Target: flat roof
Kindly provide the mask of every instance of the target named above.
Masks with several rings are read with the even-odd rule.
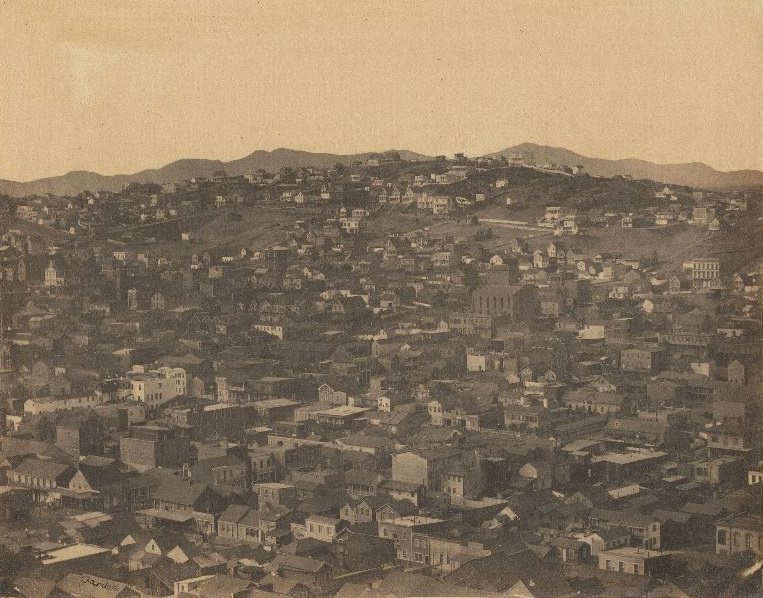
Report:
[[[51,565],[76,559],[83,558],[110,552],[110,550],[99,546],[87,544],[74,544],[54,550],[47,551],[41,560],[43,565]]]
[[[325,410],[319,412],[319,415],[326,415],[334,417],[342,417],[346,416],[355,415],[369,411],[369,408],[362,407],[346,406],[340,406],[330,409]]]
[[[192,515],[186,512],[180,512],[163,510],[150,508],[138,511],[137,513],[143,515],[176,522],[184,523],[193,519]]]
[[[659,458],[667,456],[667,453],[659,451],[653,451],[649,452],[641,453],[636,452],[624,453],[608,453],[598,456],[592,458],[592,463],[607,462],[622,465]]]
[[[401,526],[412,527],[418,525],[423,525],[443,522],[444,520],[425,516],[415,515],[400,517],[383,522]]]
[[[239,405],[235,403],[212,403],[214,404],[205,405],[203,409],[206,411],[213,411],[231,408],[238,407]]]
[[[620,556],[632,558],[637,557],[648,559],[651,558],[657,558],[670,555],[674,552],[672,551],[647,550],[639,547],[629,547],[627,546],[598,552],[599,556]]]
[[[251,403],[256,407],[262,407],[266,408],[273,407],[280,407],[295,406],[300,405],[300,403],[289,399],[283,398],[273,398],[275,399],[270,399],[258,401]]]

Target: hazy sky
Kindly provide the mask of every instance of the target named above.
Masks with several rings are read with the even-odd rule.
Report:
[[[638,157],[659,162],[704,161],[719,169],[763,168],[763,1],[691,0],[664,2],[521,1],[481,2],[226,2],[222,1],[138,2],[0,0],[0,178],[26,180],[81,169],[115,175],[158,166],[185,156],[232,160],[258,149],[290,148],[341,153],[402,148],[423,152],[484,154],[526,141],[566,147],[587,155],[608,158]]]

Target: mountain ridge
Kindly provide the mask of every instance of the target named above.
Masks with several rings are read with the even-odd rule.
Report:
[[[145,169],[132,174],[104,175],[86,170],[77,170],[61,175],[24,182],[0,179],[0,193],[15,197],[52,194],[73,196],[85,191],[117,191],[130,182],[150,182],[165,183],[203,176],[210,176],[215,170],[224,170],[232,175],[248,174],[262,168],[273,173],[283,167],[310,166],[326,168],[338,162],[348,164],[382,152],[366,152],[354,154],[338,154],[314,152],[284,148],[269,150],[256,150],[244,157],[228,161],[198,158],[185,158],[173,161],[159,168]],[[613,160],[589,157],[562,147],[555,147],[526,142],[486,155],[495,156],[521,153],[539,163],[555,162],[559,164],[582,165],[590,175],[608,177],[620,175],[649,179],[662,183],[702,188],[745,188],[763,185],[763,172],[751,169],[725,172],[716,170],[701,162],[678,164],[659,164],[635,158]],[[386,150],[399,152],[402,158],[408,160],[432,160],[431,156],[407,150]]]
[[[551,162],[572,165],[583,165],[589,174],[596,176],[612,177],[618,175],[628,175],[635,179],[648,179],[663,183],[701,188],[737,188],[763,186],[763,172],[751,169],[732,171],[719,171],[702,162],[693,162],[677,164],[660,164],[636,158],[614,159],[591,158],[565,148],[555,147],[526,142],[491,154],[495,156],[519,153],[532,155],[536,163]]]

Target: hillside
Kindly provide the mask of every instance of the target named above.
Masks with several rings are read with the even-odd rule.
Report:
[[[148,182],[165,183],[209,175],[218,170],[224,170],[231,175],[248,174],[260,169],[275,173],[283,167],[313,166],[319,168],[327,168],[337,163],[348,164],[367,159],[373,152],[346,155],[310,152],[280,148],[272,151],[258,150],[242,158],[226,162],[218,160],[196,159],[181,159],[157,169],[150,169],[131,174],[108,176],[86,171],[73,171],[64,175],[27,182],[20,182],[0,179],[0,193],[14,197],[49,194],[73,196],[87,190],[117,191],[130,182]],[[567,149],[524,143],[492,154],[505,156],[520,153],[537,163],[552,163],[584,166],[591,175],[605,177],[620,175],[697,188],[749,188],[763,186],[763,172],[752,170],[720,172],[703,163],[671,164],[657,164],[639,159],[610,160],[587,157]],[[431,157],[406,150],[397,150],[403,159],[430,161]]]
[[[338,163],[348,165],[355,161],[366,159],[375,152],[346,155],[310,152],[280,148],[272,151],[258,150],[243,158],[227,162],[203,159],[181,159],[157,169],[144,170],[133,174],[108,176],[86,171],[73,171],[61,176],[44,178],[28,182],[20,182],[0,179],[0,193],[15,197],[21,197],[29,195],[44,195],[50,193],[57,195],[74,196],[86,190],[93,191],[119,191],[126,184],[133,182],[149,182],[164,183],[211,175],[218,170],[224,170],[230,175],[248,174],[260,169],[275,173],[282,167],[312,166],[318,168],[326,168]],[[429,157],[406,150],[390,150],[398,151],[404,160],[429,160]]]
[[[758,187],[763,185],[763,172],[755,170],[745,170],[726,172],[718,171],[703,163],[699,162],[680,164],[657,164],[647,161],[636,159],[611,160],[588,157],[564,148],[559,148],[528,143],[523,143],[492,154],[506,156],[519,153],[530,158],[536,163],[553,163],[571,165],[582,165],[593,176],[611,177],[618,175],[626,175],[636,179],[649,179],[655,181],[698,188],[741,188]]]

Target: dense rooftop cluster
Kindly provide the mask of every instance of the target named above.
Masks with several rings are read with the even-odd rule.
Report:
[[[414,162],[390,152],[333,168],[283,167],[280,172],[214,176],[162,185],[132,183],[121,192],[0,199],[0,391],[3,433],[0,437],[0,525],[5,537],[0,568],[3,596],[400,597],[413,595],[530,597],[619,595],[706,596],[722,590],[732,595],[760,592],[761,520],[761,245],[754,225],[760,214],[760,194],[671,188],[653,182],[591,177],[576,165],[535,164],[521,155]]]

